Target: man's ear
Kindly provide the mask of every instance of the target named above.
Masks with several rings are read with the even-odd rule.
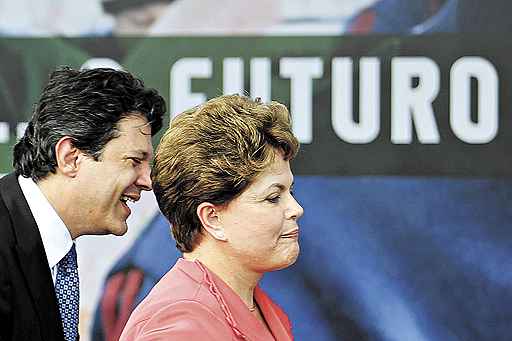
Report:
[[[72,137],[67,136],[63,136],[57,143],[55,147],[55,151],[57,163],[57,167],[60,172],[65,175],[71,177],[75,177],[79,167],[79,159],[82,153],[74,146]]]
[[[203,227],[207,233],[217,240],[222,241],[227,241],[224,229],[219,218],[218,213],[216,206],[208,202],[202,202],[197,208],[196,212]]]

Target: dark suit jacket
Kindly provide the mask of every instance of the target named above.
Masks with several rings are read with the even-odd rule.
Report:
[[[52,278],[44,248],[36,223],[14,174],[9,174],[0,179],[0,325],[0,341],[11,341],[38,340],[51,341],[64,339],[61,321]]]

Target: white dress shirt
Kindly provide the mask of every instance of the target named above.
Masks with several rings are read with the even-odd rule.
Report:
[[[58,264],[63,257],[67,254],[73,245],[73,241],[69,232],[66,226],[53,207],[44,195],[37,184],[30,178],[26,178],[22,176],[18,176],[18,180],[19,184],[32,213],[40,233],[44,248],[46,254],[54,285],[55,285]]]

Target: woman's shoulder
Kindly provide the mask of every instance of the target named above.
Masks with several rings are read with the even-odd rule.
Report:
[[[165,331],[173,334],[168,336],[176,336],[175,332],[179,330],[188,333],[192,337],[194,332],[209,330],[214,333],[218,333],[224,330],[231,331],[223,318],[218,318],[223,316],[221,309],[216,299],[209,291],[207,286],[202,277],[185,265],[178,263],[167,273],[161,279],[150,292],[146,298],[138,305],[131,315],[122,335],[136,335],[137,340],[144,334],[152,335],[158,331],[159,335]],[[130,340],[134,338],[122,338],[122,340]]]
[[[216,299],[211,294],[208,289],[208,285],[204,282],[202,274],[198,271],[186,261],[182,260],[178,260],[178,262],[171,268],[153,288],[148,295],[140,304],[134,312],[134,314],[139,310],[145,310],[145,314],[150,315],[167,308],[164,307],[175,307],[180,305],[194,303],[197,311],[202,311],[201,307],[214,313],[218,313],[217,309],[219,309]]]
[[[192,340],[200,339],[207,340],[229,340],[232,336],[231,331],[223,319],[221,319],[206,305],[198,301],[194,300],[181,299],[166,305],[162,304],[159,309],[156,309],[149,314],[141,314],[130,319],[127,324],[120,339],[124,341],[133,340],[175,339],[188,337]]]

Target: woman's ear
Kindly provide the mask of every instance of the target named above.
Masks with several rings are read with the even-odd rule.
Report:
[[[216,206],[208,202],[202,202],[198,207],[196,211],[197,214],[205,231],[215,239],[221,241],[227,241],[227,238],[225,234],[224,228],[219,218],[218,211]]]
[[[72,137],[67,136],[63,136],[57,143],[55,147],[55,151],[57,163],[57,167],[60,172],[65,175],[71,177],[75,177],[78,170],[78,162],[81,152],[74,146]]]

